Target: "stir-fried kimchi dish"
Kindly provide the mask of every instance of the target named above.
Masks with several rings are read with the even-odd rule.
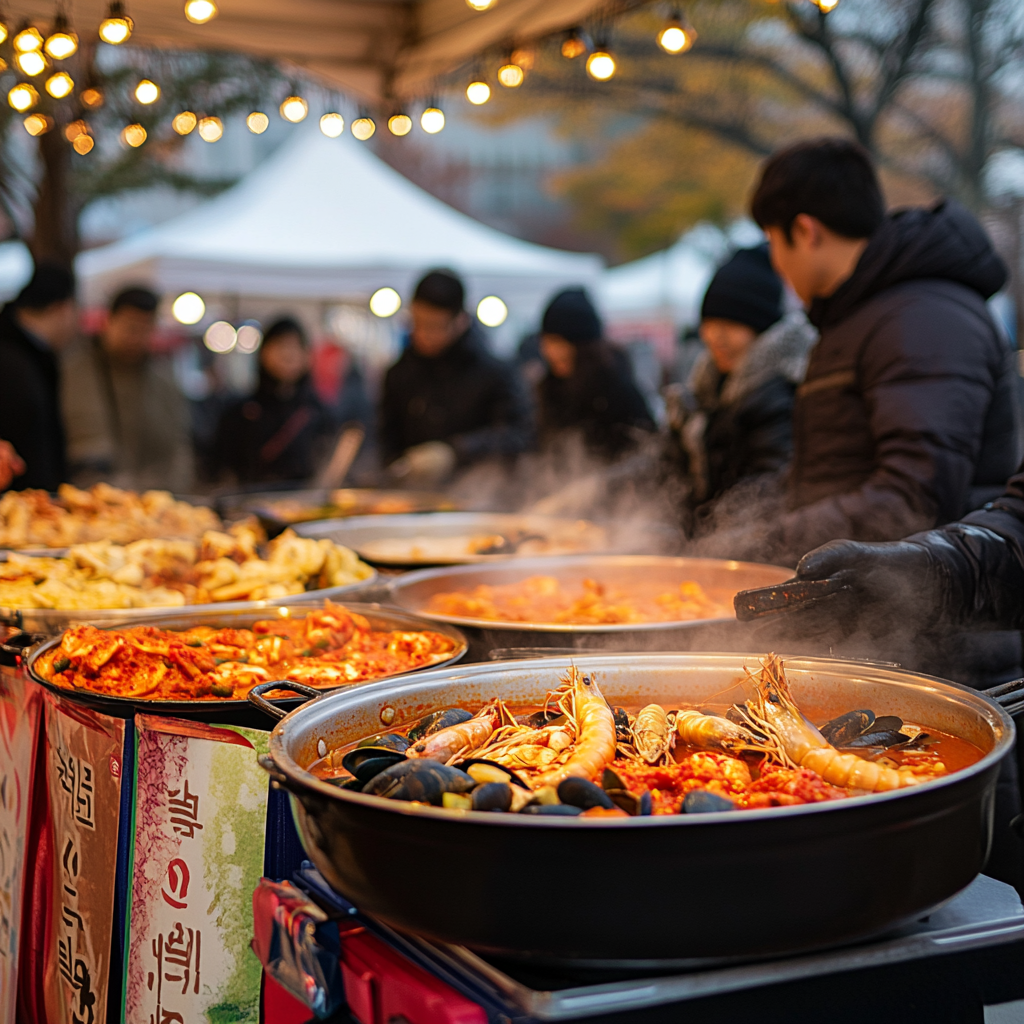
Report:
[[[0,565],[0,608],[69,610],[182,606],[244,600],[278,599],[316,589],[354,584],[373,576],[373,571],[354,552],[331,541],[300,538],[289,529],[264,546],[262,530],[254,523],[239,523],[226,532],[207,530],[198,543],[187,540],[141,540],[124,546],[102,541],[72,546],[64,557],[40,557],[10,553]]]
[[[540,707],[510,706],[499,699],[474,712],[457,707],[434,712],[406,729],[375,735],[329,752],[309,768],[316,776],[342,788],[384,798],[440,806],[456,812],[483,811],[595,818],[687,814],[774,808],[833,801],[916,786],[974,764],[984,753],[964,739],[892,716],[856,708],[815,727],[793,700],[781,660],[770,654],[744,684],[749,698],[720,712],[707,707],[649,705],[633,708],[613,707],[604,699],[595,677],[573,668]]]
[[[733,617],[732,605],[713,599],[696,581],[683,581],[675,585],[615,586],[591,579],[575,583],[564,582],[553,576],[538,575],[510,584],[480,585],[470,590],[433,594],[424,611],[455,618],[562,625],[605,625],[668,622]]]
[[[60,485],[56,499],[44,490],[9,491],[0,498],[0,548],[63,548],[76,544],[105,541],[123,544],[154,538],[198,540],[205,531],[221,529],[221,521],[212,509],[176,500],[170,492],[152,490],[141,494],[100,483],[85,491],[68,484]]]
[[[322,609],[312,609],[304,617],[278,616],[259,621],[246,629],[200,626],[178,632],[143,626],[119,630],[101,630],[87,624],[66,630],[59,644],[41,654],[33,666],[38,676],[65,690],[84,690],[119,697],[160,701],[243,699],[254,685],[273,680],[288,680],[327,689],[396,675],[447,661],[457,653],[457,641],[434,631],[374,631],[365,617],[327,601]]]

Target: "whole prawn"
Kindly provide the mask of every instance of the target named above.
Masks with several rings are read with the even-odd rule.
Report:
[[[663,763],[672,745],[673,739],[669,717],[662,705],[650,704],[641,709],[637,714],[632,724],[632,732],[633,746],[644,762],[651,765]]]
[[[500,710],[497,704],[489,704],[479,711],[474,717],[456,725],[445,728],[425,737],[406,750],[406,756],[412,758],[421,758],[447,762],[457,754],[467,749],[471,750],[484,744],[499,726],[501,718]]]
[[[755,698],[746,702],[746,708],[754,722],[768,734],[770,745],[774,741],[774,753],[789,767],[801,767],[811,769],[827,782],[835,786],[878,792],[913,786],[921,781],[910,768],[889,768],[852,754],[843,754],[826,741],[816,728],[804,718],[794,701],[785,677],[782,661],[775,655],[769,655],[762,663],[762,670],[757,680]]]
[[[718,750],[736,754],[749,750],[761,750],[765,747],[749,730],[725,718],[713,715],[706,715],[694,709],[688,709],[677,712],[675,722],[677,732],[681,741],[685,744],[699,749]]]

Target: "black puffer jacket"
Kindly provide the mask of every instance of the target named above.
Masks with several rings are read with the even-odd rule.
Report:
[[[467,465],[489,457],[517,455],[533,444],[533,421],[529,399],[516,369],[488,353],[478,331],[473,327],[435,359],[418,355],[410,345],[386,373],[380,405],[379,443],[382,462],[389,465],[409,448],[430,441],[445,441],[454,448],[460,465]]]
[[[910,210],[891,215],[870,241],[853,274],[830,298],[814,302],[809,317],[821,332],[794,408],[794,459],[788,486],[789,513],[774,527],[768,555],[793,561],[802,553],[835,538],[888,540],[959,518],[995,494],[1020,461],[1020,428],[1012,353],[994,325],[984,302],[1006,281],[1006,270],[976,219],[964,208],[949,200],[929,210]]]

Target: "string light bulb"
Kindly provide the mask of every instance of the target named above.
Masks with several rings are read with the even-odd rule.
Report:
[[[512,52],[510,62],[521,67],[524,71],[528,71],[532,70],[535,64],[536,56],[536,51],[531,47],[524,46],[515,48]]]
[[[491,90],[489,85],[485,82],[478,80],[474,80],[467,85],[466,93],[467,99],[473,104],[478,106],[487,103],[491,96]]]
[[[401,298],[398,292],[390,287],[381,287],[374,292],[369,301],[370,311],[379,318],[387,318],[398,312],[402,304]]]
[[[343,133],[345,124],[344,118],[341,114],[334,112],[330,112],[322,115],[319,121],[319,126],[322,133],[329,138],[338,138]]]
[[[195,24],[205,24],[218,15],[218,6],[211,0],[187,0],[184,10],[186,18],[191,22]]]
[[[18,53],[27,53],[41,50],[43,46],[43,38],[38,29],[31,25],[25,25],[15,36],[12,42],[14,50]]]
[[[54,123],[52,118],[40,113],[34,113],[29,115],[24,119],[23,124],[28,134],[34,137],[44,134],[52,128]]]
[[[254,134],[261,134],[265,132],[269,125],[269,116],[260,111],[254,111],[247,116],[246,120],[246,124],[249,130]]]
[[[657,35],[657,41],[660,47],[667,53],[674,55],[684,53],[691,49],[697,38],[697,32],[678,12],[674,12],[672,16],[668,22]]]
[[[87,134],[89,129],[87,124],[84,120],[80,119],[71,122],[64,128],[64,134],[68,141],[73,142],[79,136],[83,134]]]
[[[477,317],[481,323],[488,327],[496,327],[504,323],[508,315],[508,308],[502,299],[494,295],[490,295],[481,299],[476,309]]]
[[[0,20],[0,45],[8,38],[9,33],[9,29],[5,21]]]
[[[375,122],[368,116],[361,116],[353,121],[351,127],[351,132],[354,137],[361,141],[367,141],[373,136],[376,130]]]
[[[70,30],[66,15],[62,12],[57,14],[51,34],[45,39],[44,48],[47,55],[55,60],[64,60],[73,55],[78,50],[78,36]]]
[[[135,98],[140,103],[144,105],[150,105],[154,103],[159,99],[161,90],[159,86],[154,82],[148,79],[143,79],[137,85],[134,91]]]
[[[132,148],[139,148],[146,141],[148,134],[143,125],[135,123],[127,126],[123,129],[120,135],[122,142]]]
[[[281,104],[279,109],[281,117],[292,123],[298,123],[304,120],[308,113],[308,104],[302,97],[295,95],[286,98]]]
[[[30,83],[19,83],[9,90],[8,97],[9,106],[20,113],[24,113],[33,107],[39,101],[39,95],[36,89]]]
[[[388,123],[388,127],[392,134],[399,137],[405,136],[411,131],[413,124],[411,117],[404,113],[397,113],[389,118]]]
[[[86,155],[91,152],[95,145],[94,139],[87,133],[83,133],[75,137],[72,142],[72,146],[76,153],[80,155]]]
[[[46,57],[38,50],[32,50],[30,51],[18,53],[15,58],[15,62],[19,69],[25,74],[30,77],[34,77],[42,73],[47,68],[48,64]]]
[[[97,109],[103,105],[104,97],[102,90],[94,87],[85,89],[81,94],[79,98],[84,105],[91,109]]]
[[[566,34],[562,42],[560,50],[563,57],[570,60],[574,59],[585,53],[588,47],[577,29],[571,29]]]
[[[810,0],[823,13],[829,13],[837,7],[839,0]]]
[[[429,134],[436,134],[443,130],[445,123],[445,115],[441,109],[433,105],[428,107],[422,112],[420,120],[421,127],[423,131]]]
[[[101,40],[110,45],[121,45],[129,39],[134,29],[134,22],[125,12],[124,4],[119,0],[112,0],[109,6],[107,17],[99,24],[98,33]]]
[[[61,99],[71,94],[74,88],[74,82],[70,75],[65,72],[61,71],[49,77],[45,84],[46,91],[52,97],[56,99]]]
[[[172,129],[179,135],[184,136],[189,134],[196,128],[198,121],[197,115],[189,110],[178,113],[172,120]]]
[[[180,323],[187,325],[193,325],[199,322],[205,314],[206,308],[204,300],[196,293],[191,290],[178,295],[172,303],[171,311],[174,318]]]
[[[467,6],[478,12],[482,12],[487,10],[494,6],[497,0],[466,0]]]
[[[587,59],[586,68],[587,72],[594,80],[603,82],[611,79],[617,71],[616,61],[608,51],[600,49],[594,51]]]
[[[220,140],[223,135],[223,123],[219,117],[213,116],[207,116],[199,120],[197,127],[199,136],[207,143],[214,143]]]
[[[499,68],[497,75],[499,83],[506,88],[518,88],[522,83],[525,77],[523,69],[517,64],[513,63],[507,63]]]

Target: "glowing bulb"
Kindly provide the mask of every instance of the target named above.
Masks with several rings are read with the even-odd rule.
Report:
[[[422,112],[420,121],[423,131],[429,134],[435,134],[441,131],[445,125],[445,116],[442,110],[436,107],[428,107]]]
[[[480,12],[485,11],[494,6],[496,0],[466,0],[467,5],[474,10]]]
[[[823,13],[828,13],[835,9],[838,4],[838,0],[811,0],[819,9]]]
[[[373,293],[369,301],[369,307],[372,313],[378,317],[385,318],[392,316],[401,308],[401,298],[398,292],[390,287],[382,287]]]
[[[475,105],[481,105],[486,103],[490,99],[491,93],[490,87],[487,83],[480,81],[474,81],[467,86],[466,93],[467,99]]]
[[[172,120],[171,124],[174,131],[178,134],[184,136],[192,132],[196,127],[198,120],[194,112],[186,110],[176,115]]]
[[[388,118],[388,127],[392,134],[399,137],[407,135],[412,130],[412,120],[407,114],[401,113]]]
[[[669,54],[677,54],[686,52],[692,47],[697,38],[697,32],[691,26],[676,16],[658,33],[657,40],[662,49]]]
[[[83,104],[91,109],[99,108],[104,103],[104,96],[101,90],[94,88],[88,88],[81,93],[80,98]]]
[[[321,132],[326,136],[330,138],[337,138],[343,133],[345,124],[344,119],[339,113],[331,112],[323,115],[320,119],[319,124]]]
[[[269,118],[264,112],[255,111],[249,114],[246,120],[247,128],[254,134],[261,134],[266,131],[269,125]]]
[[[217,5],[211,0],[187,0],[184,10],[186,18],[191,22],[195,24],[205,24],[214,18],[218,13]]]
[[[298,123],[305,119],[308,113],[308,104],[304,99],[298,96],[290,96],[283,101],[280,106],[280,115],[286,120],[292,123]]]
[[[599,50],[591,54],[587,61],[586,70],[591,77],[598,81],[607,81],[613,77],[616,71],[616,64],[610,53]]]
[[[56,99],[61,99],[69,95],[74,90],[74,82],[70,76],[65,72],[58,72],[46,80],[45,87],[50,96]]]
[[[62,30],[55,31],[46,39],[44,47],[46,54],[56,60],[63,60],[73,55],[78,50],[78,36],[74,33]]]
[[[218,353],[226,353],[235,348],[237,341],[237,333],[232,325],[225,321],[217,321],[210,325],[204,334],[204,344],[211,351]]]
[[[65,137],[72,142],[81,135],[88,133],[88,124],[83,120],[79,119],[68,124],[64,130]]]
[[[144,105],[149,105],[154,103],[160,98],[160,87],[154,82],[147,79],[142,79],[137,85],[134,92],[135,97],[137,101]]]
[[[93,138],[88,133],[81,133],[73,140],[72,145],[75,151],[80,155],[87,155],[94,147],[95,143]]]
[[[126,126],[122,131],[120,137],[124,143],[133,148],[138,148],[147,140],[147,130],[140,124],[136,123]]]
[[[498,296],[490,295],[480,300],[477,307],[477,316],[481,323],[489,327],[496,327],[501,325],[506,319],[508,315],[508,309],[506,305]]]
[[[586,52],[587,46],[576,30],[571,30],[566,36],[561,45],[561,53],[564,58],[572,60]]]
[[[29,83],[20,83],[12,88],[8,94],[9,105],[15,110],[22,113],[27,111],[38,102],[39,96],[38,91]]]
[[[499,68],[497,75],[499,81],[501,85],[507,88],[516,88],[520,86],[524,79],[524,73],[522,68],[518,65],[513,63],[508,63]]]
[[[17,33],[12,42],[14,49],[19,53],[25,53],[39,51],[43,45],[43,38],[39,31],[33,26],[28,26]]]
[[[375,132],[376,128],[374,121],[369,117],[364,116],[356,119],[352,122],[351,129],[352,135],[357,139],[361,141],[366,141],[370,139]]]
[[[181,294],[174,300],[171,311],[174,318],[180,323],[187,325],[192,325],[197,323],[204,317],[206,308],[203,299],[195,292],[189,291]]]
[[[5,22],[0,21],[0,45],[7,39],[9,32],[8,27]]]
[[[24,120],[23,124],[27,132],[32,136],[38,136],[50,130],[53,126],[53,119],[43,114],[35,113],[27,116]]]
[[[101,40],[111,45],[120,45],[129,39],[134,28],[134,22],[125,12],[123,3],[118,0],[113,0],[109,6],[107,17],[99,24],[98,33]]]
[[[213,116],[207,116],[198,121],[198,134],[205,142],[214,143],[220,140],[223,135],[223,124],[220,118]]]
[[[31,77],[37,76],[45,70],[47,66],[47,60],[40,51],[30,51],[19,53],[15,58],[15,62],[21,71],[25,74]]]
[[[525,47],[518,47],[511,52],[510,59],[510,63],[517,65],[525,71],[532,70],[535,63],[536,53],[533,48]]]
[[[240,352],[249,353],[255,352],[260,346],[262,339],[262,333],[257,325],[250,323],[239,326],[236,335],[236,342],[237,348]]]

